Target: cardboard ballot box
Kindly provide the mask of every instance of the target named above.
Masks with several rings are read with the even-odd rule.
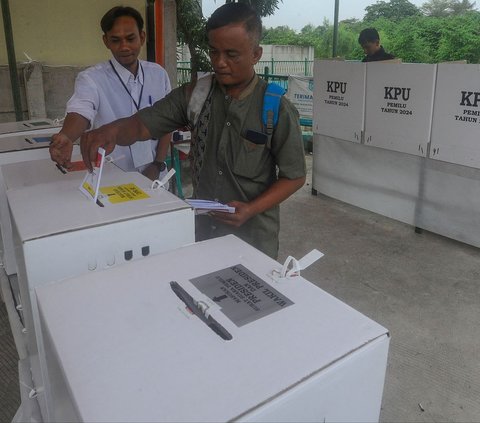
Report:
[[[70,179],[7,190],[7,195],[12,217],[18,281],[27,333],[27,347],[30,360],[34,386],[38,393],[38,400],[44,419],[48,421],[45,405],[47,392],[43,389],[45,376],[39,364],[44,357],[41,333],[38,329],[38,315],[34,289],[44,284],[51,284],[62,279],[111,267],[194,242],[194,213],[189,205],[164,189],[151,189],[151,181],[137,172],[109,172],[107,167],[115,165],[106,163],[100,189],[106,191],[103,208],[79,191],[80,180]]]
[[[10,189],[36,185],[42,183],[58,181],[66,179],[77,179],[79,185],[84,175],[85,171],[79,172],[67,172],[60,170],[50,158],[43,158],[49,156],[48,148],[39,150],[19,151],[11,151],[8,153],[0,153],[0,240],[0,259],[3,263],[7,275],[12,275],[17,273],[16,262],[13,248],[12,229],[11,221],[6,192]],[[110,165],[111,171],[115,171],[116,167]],[[76,145],[74,151],[78,153],[78,148]],[[0,140],[0,152],[2,149],[2,144]]]
[[[195,244],[101,272],[95,272],[36,289],[49,378],[49,420],[55,421],[114,422],[220,422],[224,421],[279,422],[377,421],[379,417],[389,344],[389,331],[299,276],[277,281],[270,277],[273,270],[281,269],[281,265],[236,237],[231,235]],[[185,306],[190,301],[193,314]]]
[[[0,138],[7,137],[13,135],[26,134],[37,133],[41,133],[46,130],[48,131],[59,132],[60,126],[52,121],[51,119],[34,119],[30,120],[0,123]]]

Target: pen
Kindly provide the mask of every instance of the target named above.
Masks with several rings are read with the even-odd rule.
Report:
[[[171,288],[174,292],[184,303],[190,311],[198,317],[212,329],[218,335],[225,340],[230,340],[234,337],[218,322],[213,318],[209,315],[207,318],[198,305],[198,302],[193,299],[176,281],[171,281],[170,284]]]
[[[152,100],[152,96],[150,94],[149,99],[149,103],[151,107],[153,104]]]
[[[68,173],[63,169],[63,167],[58,164],[56,164],[56,167],[64,174]]]

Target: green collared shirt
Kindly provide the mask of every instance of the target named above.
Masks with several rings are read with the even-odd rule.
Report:
[[[248,130],[258,133],[265,133],[261,119],[263,98],[267,83],[256,76],[237,100],[227,95],[225,89],[214,81],[211,110],[202,169],[199,175],[199,183],[194,194],[196,198],[214,200],[226,203],[233,201],[249,202],[253,200],[267,189],[279,178],[295,179],[306,176],[304,149],[297,110],[286,98],[282,96],[278,122],[271,137],[253,137],[246,134]],[[275,259],[278,253],[279,207],[276,206],[255,216],[238,228],[221,224],[208,216],[198,216],[196,224],[196,239],[201,240],[229,234],[234,234]],[[139,116],[152,135],[157,138],[189,123],[187,117],[187,91],[185,86],[174,90],[165,98],[156,103],[151,107],[139,111]]]

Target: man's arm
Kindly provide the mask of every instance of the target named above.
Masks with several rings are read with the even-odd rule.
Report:
[[[89,120],[77,113],[68,113],[65,118],[62,128],[59,133],[53,135],[49,149],[51,159],[60,165],[68,169],[71,165],[71,157],[73,149],[73,143],[87,130],[90,125]]]
[[[170,143],[172,136],[172,132],[164,136],[158,140],[154,162],[161,162],[161,163],[165,162],[167,156]],[[153,162],[147,166],[142,174],[152,180],[158,179],[160,172],[157,166]]]
[[[99,147],[105,148],[106,154],[110,154],[114,149],[117,144],[127,146],[132,144],[137,141],[143,141],[151,138],[151,134],[147,128],[142,122],[136,113],[131,117],[119,119],[109,124],[101,126],[100,128],[84,133],[81,138],[80,146],[83,160],[87,168],[91,171],[96,159]]]
[[[235,207],[235,213],[214,212],[210,214],[217,220],[225,224],[239,227],[254,216],[263,212],[279,204],[285,200],[304,185],[306,178],[307,177],[303,176],[295,179],[280,178],[264,192],[252,201],[247,203],[235,201],[228,203],[229,206]]]

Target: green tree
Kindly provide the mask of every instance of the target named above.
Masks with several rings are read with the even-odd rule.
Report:
[[[381,1],[377,1],[376,3],[365,8],[366,14],[363,21],[372,21],[381,18],[385,18],[393,21],[397,21],[404,18],[420,14],[420,10],[413,4],[406,0],[390,0],[389,2]]]
[[[460,1],[456,0],[451,2],[451,5],[452,15],[460,15],[470,11],[473,11],[475,7],[476,2],[469,2],[468,0],[464,0]]]
[[[454,15],[460,15],[470,11],[474,10],[476,2],[471,2],[467,0],[431,0],[421,5],[421,10],[425,15],[433,17],[444,17]]]
[[[287,26],[280,26],[268,29],[264,29],[263,33],[262,44],[290,45],[294,45],[297,44],[298,36],[296,32],[292,29]]]
[[[205,26],[206,20],[202,12],[200,0],[176,0],[177,14],[177,36],[179,41],[187,45],[191,56],[191,72],[192,78],[196,77],[198,71],[206,71],[210,70],[210,65],[207,54],[208,48],[205,30]],[[263,17],[273,14],[282,0],[239,0],[237,1],[249,4]],[[226,3],[236,2],[233,0],[226,0]]]

